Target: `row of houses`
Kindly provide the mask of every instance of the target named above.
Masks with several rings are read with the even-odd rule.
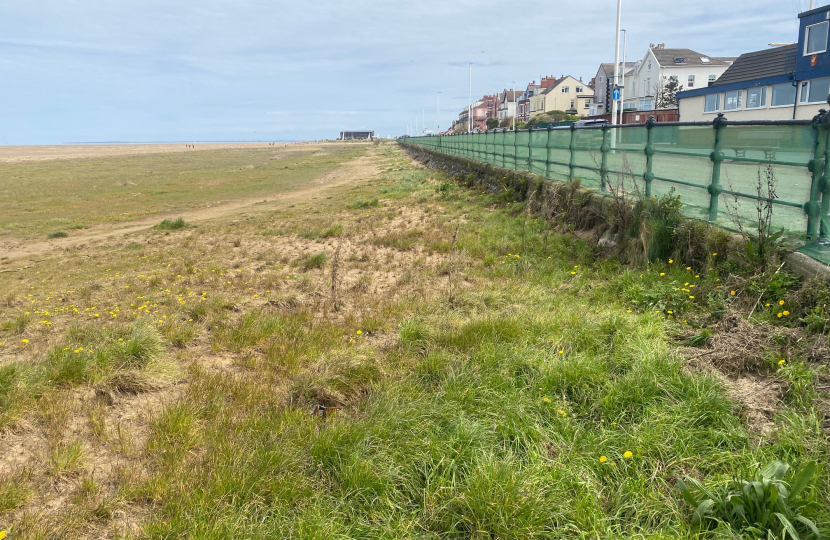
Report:
[[[798,42],[777,45],[763,50],[744,53],[737,57],[716,57],[687,48],[667,48],[663,43],[651,45],[638,61],[619,63],[622,123],[644,122],[651,115],[658,120],[709,121],[721,113],[734,120],[810,119],[826,106],[830,89],[830,58],[828,42],[830,31],[830,5],[800,13]],[[485,131],[488,118],[527,122],[540,115],[554,111],[583,118],[610,118],[615,66],[612,62],[600,64],[594,76],[588,81],[568,75],[545,77],[528,84],[524,90],[504,90],[477,100],[472,107],[473,131]],[[470,113],[465,107],[455,124],[456,131],[465,131]]]

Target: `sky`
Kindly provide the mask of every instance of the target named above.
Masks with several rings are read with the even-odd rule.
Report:
[[[468,101],[469,63],[472,62],[472,99],[549,75],[569,74],[588,82],[602,62],[613,62],[616,0],[525,0],[521,2],[474,0],[270,0],[131,0],[0,0],[0,145],[90,142],[221,141],[275,141],[336,138],[341,130],[369,129],[382,136],[403,134],[426,118],[427,128],[434,129],[439,104],[441,127],[447,127]],[[797,13],[808,9],[810,0],[756,0],[750,3],[731,0],[623,0],[622,25],[628,32],[628,61],[644,57],[649,43],[665,43],[667,48],[689,48],[710,56],[732,56],[766,48],[770,42],[797,42]]]

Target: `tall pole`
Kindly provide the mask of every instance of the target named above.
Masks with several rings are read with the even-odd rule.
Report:
[[[622,124],[622,121],[624,113],[624,104],[625,86],[626,64],[626,55],[627,35],[627,31],[624,29],[622,29],[623,35],[623,52],[621,72],[622,78],[621,92],[620,101],[620,105],[619,120],[618,124]]]
[[[512,122],[513,126],[512,129],[515,130],[516,120],[517,110],[517,106],[515,94],[515,81],[513,81],[512,84],[512,92],[514,100],[514,112]],[[509,109],[509,98],[508,100],[508,111]]]
[[[613,99],[613,89],[617,86],[618,82],[620,48],[621,15],[621,0],[617,0],[617,8],[616,29],[615,46],[614,79],[612,89],[612,115],[611,117],[612,123],[616,121],[617,115],[617,100]]]
[[[441,91],[437,92],[436,102],[437,106],[436,111],[436,134],[440,135],[440,97]]]
[[[468,106],[468,133],[472,133],[472,117],[471,94],[471,75],[472,61],[469,64],[469,83]]]

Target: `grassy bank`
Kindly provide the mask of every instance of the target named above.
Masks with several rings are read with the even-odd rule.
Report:
[[[68,160],[0,164],[0,177],[7,179],[0,188],[0,236],[24,237],[62,230],[80,229],[100,223],[124,222],[155,213],[179,211],[213,203],[269,195],[307,183],[345,161],[361,155],[363,146],[331,144],[310,149],[304,146],[216,150]]]
[[[758,380],[775,379],[781,388],[759,424],[752,402],[733,392],[735,373],[689,360],[720,338],[722,321],[749,302],[749,293],[716,257],[700,269],[665,261],[637,269],[600,256],[595,245],[526,214],[524,206],[500,194],[459,187],[437,172],[417,168],[395,147],[368,149],[380,173],[327,194],[323,201],[305,201],[264,216],[149,232],[92,254],[70,254],[67,262],[48,261],[19,274],[0,274],[0,287],[11,292],[0,307],[0,420],[15,449],[45,448],[28,466],[7,458],[0,481],[0,519],[19,538],[76,538],[121,534],[139,538],[692,538],[698,535],[676,481],[689,476],[716,490],[776,459],[800,469],[817,461],[816,479],[803,491],[809,505],[801,513],[827,528],[830,490],[826,436],[820,411],[821,383],[828,370],[776,311],[791,307],[786,288],[763,302],[769,325],[749,370]]]

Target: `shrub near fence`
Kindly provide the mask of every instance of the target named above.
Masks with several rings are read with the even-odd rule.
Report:
[[[649,122],[616,126],[555,127],[514,131],[497,130],[484,133],[404,138],[398,142],[515,170],[526,171],[554,180],[569,182],[579,179],[583,185],[601,190],[620,188],[650,196],[663,196],[673,188],[682,197],[685,216],[730,228],[737,217],[751,230],[758,222],[756,203],[765,198],[760,184],[766,168],[772,167],[776,182],[772,226],[809,242],[799,250],[830,265],[830,115],[821,114],[811,121],[729,121],[720,114],[713,122]]]

